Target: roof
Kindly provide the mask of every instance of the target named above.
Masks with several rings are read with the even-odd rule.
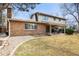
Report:
[[[47,16],[52,17],[59,18],[63,20],[67,20],[64,18],[60,17],[47,14],[45,13],[37,12],[31,15],[31,19],[33,16],[33,15],[38,14]]]
[[[29,20],[17,19],[9,19],[9,21],[19,22],[23,22],[32,23],[42,24],[51,25],[49,24],[59,26],[64,26],[66,24],[59,24],[55,23],[43,22],[31,21],[31,19]]]

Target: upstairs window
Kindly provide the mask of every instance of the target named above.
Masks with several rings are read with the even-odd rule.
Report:
[[[48,16],[43,16],[42,20],[44,21],[48,21]]]
[[[29,23],[25,24],[25,29],[37,29],[37,24],[32,23]]]
[[[55,22],[56,19],[57,18],[53,18]]]
[[[61,19],[58,20],[61,21]]]

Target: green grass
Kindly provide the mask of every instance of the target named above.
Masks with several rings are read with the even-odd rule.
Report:
[[[43,36],[39,38],[28,41],[24,43],[20,46],[19,47],[15,52],[14,55],[19,56],[68,56],[79,55],[79,35],[53,35],[51,36]]]

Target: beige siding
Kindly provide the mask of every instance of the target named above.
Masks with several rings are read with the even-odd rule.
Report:
[[[41,22],[43,21],[43,16],[42,15],[38,15],[38,21]]]
[[[43,21],[43,17],[45,16],[41,15],[38,14],[38,21],[41,22],[48,22],[54,24],[52,23],[59,24],[64,24],[65,26],[65,21],[61,19],[61,21],[59,21],[59,18],[56,18],[55,21],[53,17],[48,17],[48,21]],[[34,19],[34,18],[33,17],[33,19]]]

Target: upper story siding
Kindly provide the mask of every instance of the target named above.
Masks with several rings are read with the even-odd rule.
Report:
[[[58,24],[65,24],[65,19],[63,18],[51,16],[42,14],[37,13],[38,22],[47,22],[51,23],[55,24],[53,23]],[[36,21],[36,17],[34,13],[32,16],[33,21]]]

